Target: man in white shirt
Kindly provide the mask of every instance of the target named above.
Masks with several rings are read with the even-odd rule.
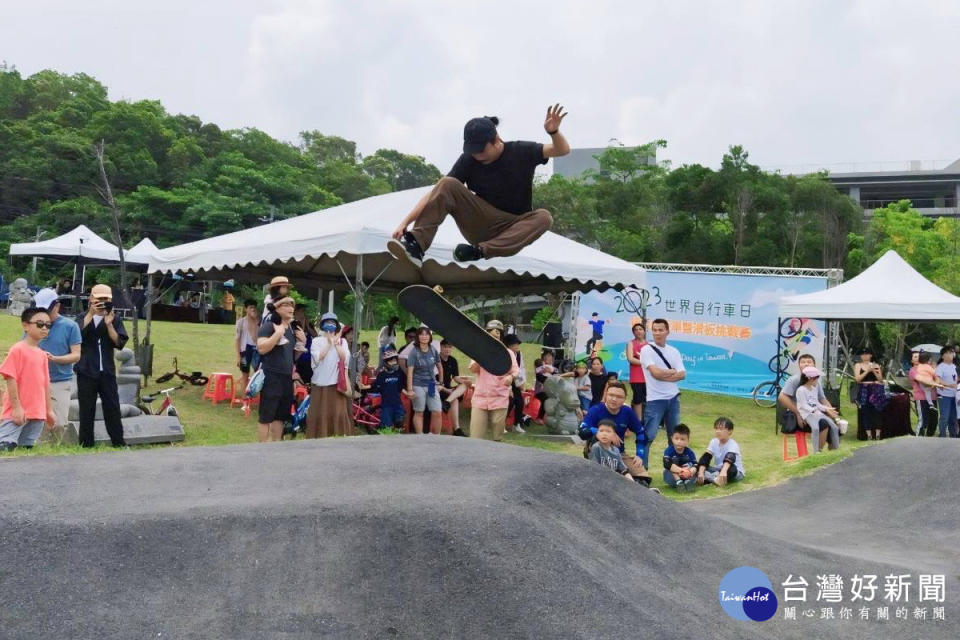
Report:
[[[650,324],[654,342],[645,345],[640,352],[641,365],[645,371],[647,394],[643,420],[647,443],[644,453],[644,468],[648,467],[648,456],[661,423],[665,424],[669,441],[674,429],[680,422],[680,391],[677,383],[685,378],[686,373],[680,352],[666,342],[669,332],[668,320],[657,318]]]

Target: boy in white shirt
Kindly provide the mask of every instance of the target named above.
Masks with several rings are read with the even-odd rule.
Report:
[[[697,484],[701,485],[708,481],[721,487],[728,483],[742,480],[746,476],[739,445],[732,437],[734,425],[731,419],[724,417],[720,417],[715,421],[714,428],[715,437],[710,442],[707,449],[698,462],[697,477]]]

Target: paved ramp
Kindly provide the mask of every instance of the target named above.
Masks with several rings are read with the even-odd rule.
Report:
[[[960,439],[901,437],[857,450],[854,454],[838,463],[772,488],[735,494],[728,497],[689,503],[695,510],[783,540],[864,560],[876,560],[899,566],[914,572],[960,574]]]
[[[813,576],[828,571],[842,574],[891,572],[892,565],[749,530],[726,520],[662,498],[584,460],[531,449],[451,437],[384,436],[209,448],[177,448],[83,456],[0,460],[0,528],[5,542],[0,577],[0,638],[18,638],[617,638],[814,638],[953,637],[958,609],[947,607],[948,624],[901,622],[787,621],[779,614],[766,623],[738,622],[722,613],[716,595],[721,578],[733,568],[749,564],[768,573],[777,594],[788,573]]]

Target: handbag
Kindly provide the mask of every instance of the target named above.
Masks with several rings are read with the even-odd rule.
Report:
[[[797,417],[793,411],[785,410],[782,417],[781,424],[781,432],[785,434],[791,434],[796,432],[799,427]]]
[[[351,383],[347,374],[345,365],[342,359],[338,361],[337,386],[336,384],[337,391],[348,398],[353,399],[354,395]]]

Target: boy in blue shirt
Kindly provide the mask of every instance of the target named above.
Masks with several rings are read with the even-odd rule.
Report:
[[[596,437],[601,420],[610,420],[615,425],[614,432],[611,436],[611,444],[619,449],[621,455],[631,474],[636,481],[646,486],[650,485],[651,477],[642,464],[642,460],[646,445],[646,435],[642,424],[632,409],[624,405],[626,398],[626,389],[624,383],[613,380],[607,387],[603,402],[593,407],[585,414],[579,430],[581,439],[589,442]],[[625,448],[624,441],[628,430],[634,433],[636,440],[636,457],[624,456]]]
[[[413,396],[406,393],[406,374],[398,365],[398,354],[394,349],[388,348],[384,351],[382,361],[383,367],[369,388],[371,392],[379,393],[381,397],[381,411],[379,428],[382,430],[391,428],[402,429],[404,424],[405,414],[402,402],[401,393]]]
[[[689,446],[690,430],[687,425],[680,423],[675,428],[671,440],[671,444],[664,450],[663,461],[664,468],[663,477],[666,484],[681,491],[694,491],[697,484],[697,460],[694,452]]]

